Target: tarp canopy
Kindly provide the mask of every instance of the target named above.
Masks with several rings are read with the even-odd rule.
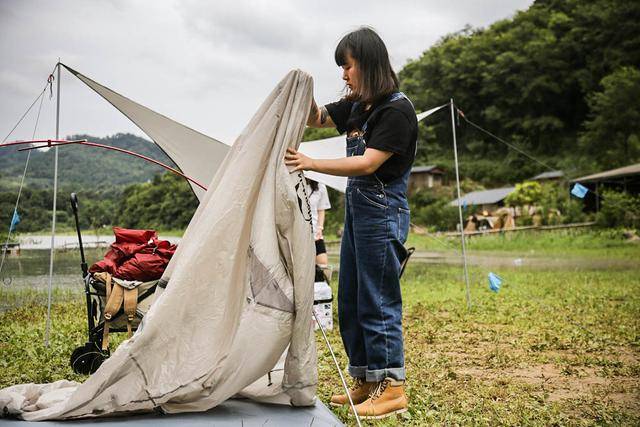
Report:
[[[205,185],[210,182],[222,163],[229,150],[229,146],[217,140],[192,129],[127,98],[85,76],[72,68],[62,64],[67,70],[105,99],[134,123],[152,139],[174,162],[184,174]],[[191,187],[200,201],[204,197],[205,190],[190,182]]]
[[[110,358],[83,384],[62,380],[51,384],[24,384],[0,390],[0,414],[10,414],[27,420],[70,419],[160,409],[168,413],[205,411],[236,395],[240,395],[262,401],[302,406],[314,404],[317,378],[315,345],[312,320],[313,286],[315,249],[312,236],[310,211],[301,173],[290,174],[283,161],[287,147],[297,147],[302,136],[312,97],[312,78],[301,71],[291,71],[278,85],[265,101],[231,149],[209,185],[162,279],[167,289],[157,297],[134,336],[121,344]],[[270,383],[266,377],[283,356],[283,370],[272,371]]]

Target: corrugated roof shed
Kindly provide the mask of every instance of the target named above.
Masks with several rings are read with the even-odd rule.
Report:
[[[459,199],[454,200],[449,204],[452,206],[459,206],[459,200],[462,200],[462,205],[485,205],[497,203],[501,201],[514,191],[516,187],[508,187],[481,191],[475,191],[464,195]]]
[[[640,163],[631,165],[594,174],[574,179],[572,182],[579,182],[583,183],[590,182],[602,181],[608,179],[622,178],[627,176],[640,175]]]

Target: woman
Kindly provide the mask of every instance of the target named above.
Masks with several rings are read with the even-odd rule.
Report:
[[[323,268],[328,267],[328,257],[324,240],[323,234],[325,219],[325,211],[331,207],[326,185],[310,179],[306,179],[311,191],[308,197],[311,210],[312,224],[312,228],[315,241],[316,251],[316,265]]]
[[[347,132],[347,157],[339,159],[312,159],[290,148],[284,162],[295,170],[308,170],[349,177],[345,197],[345,223],[341,246],[338,301],[340,331],[349,361],[348,371],[355,381],[349,393],[356,406],[356,412],[364,418],[379,418],[406,411],[408,403],[404,390],[405,374],[402,329],[402,309],[399,278],[401,261],[407,256],[404,246],[409,226],[409,213],[406,192],[408,179],[415,156],[417,135],[417,121],[413,105],[398,89],[398,79],[391,67],[384,43],[372,29],[364,27],[344,36],[335,50],[335,62],[343,68],[343,78],[347,87],[347,96],[339,101],[318,108],[314,100],[307,125],[315,127],[336,127],[340,133]],[[347,395],[337,395],[330,398],[333,405],[349,404]]]

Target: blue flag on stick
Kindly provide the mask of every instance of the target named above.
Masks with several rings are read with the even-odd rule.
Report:
[[[20,221],[20,217],[17,211],[15,208],[11,222],[9,231],[10,233],[14,231],[17,225]]]
[[[491,271],[488,275],[489,285],[490,290],[497,293],[500,289],[501,288],[502,280],[501,278],[492,272]]]
[[[579,183],[575,183],[571,191],[571,194],[579,198],[583,199],[588,192],[588,188],[584,186]]]

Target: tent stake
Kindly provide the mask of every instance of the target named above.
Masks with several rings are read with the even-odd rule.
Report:
[[[459,174],[459,168],[457,151],[456,126],[455,122],[454,105],[453,99],[451,97],[450,101],[451,119],[453,139],[455,165],[458,206],[460,231],[462,250],[464,275],[466,290],[466,298],[467,308],[471,310],[471,303],[470,288],[466,252],[466,248],[464,230],[464,226],[462,214],[462,205]]]
[[[349,390],[342,372],[338,362],[331,345],[325,332],[324,328],[317,317],[315,311],[312,309],[313,316],[321,331],[325,342],[329,350],[339,374],[343,387],[347,396],[358,426],[361,427],[361,422],[359,417],[355,409],[355,406],[350,395]]]
[[[55,244],[56,215],[57,203],[57,191],[58,169],[58,148],[57,145],[54,149],[54,170],[52,220],[50,252],[49,274],[48,287],[48,292],[47,313],[44,342],[46,347],[49,347],[49,343],[51,322],[52,285]],[[56,131],[55,136],[59,140],[60,99],[60,79],[61,75],[60,58],[59,58],[57,66],[57,84],[56,107]]]

